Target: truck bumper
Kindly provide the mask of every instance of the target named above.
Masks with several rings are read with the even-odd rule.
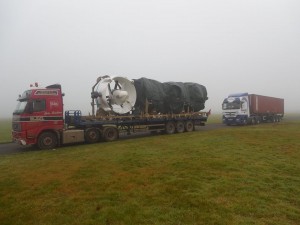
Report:
[[[28,143],[28,142],[25,137],[26,137],[26,134],[25,134],[21,132],[12,132],[12,140],[13,142],[24,146],[29,144]]]
[[[22,139],[13,139],[13,142],[19,144],[19,145],[23,145],[23,146],[27,145],[26,140]]]
[[[223,115],[223,124],[230,125],[243,125],[247,124],[248,119],[246,119],[248,118],[243,116],[231,117],[224,117]]]

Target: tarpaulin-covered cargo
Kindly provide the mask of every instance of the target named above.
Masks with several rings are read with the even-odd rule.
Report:
[[[205,108],[205,102],[208,98],[207,97],[207,92],[206,88],[202,85],[195,83],[194,83],[188,82],[190,83],[185,83],[185,87],[186,87],[188,91],[190,96],[190,100],[189,104],[194,110],[195,111],[199,111]]]
[[[149,112],[166,113],[180,113],[188,110],[191,111],[199,111],[205,108],[205,102],[208,98],[206,88],[202,85],[196,83],[186,82],[188,83],[178,82],[169,82],[161,83],[157,81],[145,78],[141,78],[133,81],[136,89],[137,95],[137,100],[135,106],[136,110],[140,111],[144,111],[146,102],[146,100],[150,103],[149,108]]]
[[[166,96],[163,84],[155,80],[145,78],[142,78],[134,80],[134,85],[136,89],[137,97],[135,105],[136,110],[140,111],[144,111],[146,102],[146,98],[151,104],[150,105],[150,110],[152,111],[161,112],[165,113],[166,109],[165,108],[164,101]]]
[[[166,95],[165,102],[166,107],[169,113],[179,113],[183,111],[184,111],[184,107],[190,102],[190,96],[189,92],[183,82],[168,82],[164,83]]]

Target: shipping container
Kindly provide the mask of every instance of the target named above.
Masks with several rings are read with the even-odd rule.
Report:
[[[249,96],[250,106],[250,113],[253,114],[284,114],[284,100],[285,99],[272,97],[259,95],[254,94],[250,94]]]

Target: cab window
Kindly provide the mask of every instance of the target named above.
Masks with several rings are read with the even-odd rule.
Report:
[[[41,99],[37,99],[39,100],[34,100],[33,103],[33,112],[38,112],[47,110],[46,109],[46,104],[45,100]]]

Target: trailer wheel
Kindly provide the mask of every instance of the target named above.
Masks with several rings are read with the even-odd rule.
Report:
[[[100,135],[99,131],[95,128],[88,128],[85,132],[85,141],[90,144],[98,142],[100,139]]]
[[[194,130],[194,125],[192,121],[186,121],[185,126],[185,130],[188,132],[190,132]]]
[[[106,127],[103,132],[103,137],[105,141],[109,142],[117,140],[119,136],[118,130],[114,127]]]
[[[185,129],[184,122],[180,121],[177,121],[176,126],[176,130],[179,134],[180,133],[184,132]]]
[[[50,132],[43,132],[38,138],[38,142],[37,144],[39,149],[51,149],[55,148],[58,144],[58,139],[56,135],[54,133]]]
[[[175,128],[176,130],[175,123],[170,121],[168,122],[167,122],[165,126],[165,130],[166,134],[171,134],[175,133]]]

